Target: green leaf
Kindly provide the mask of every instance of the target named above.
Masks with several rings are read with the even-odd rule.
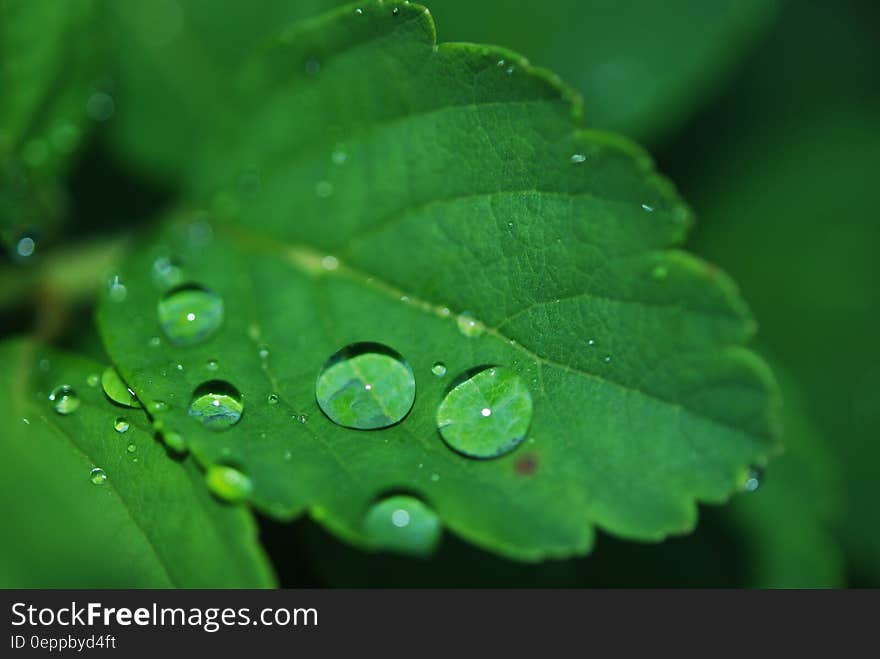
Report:
[[[0,240],[15,245],[22,235],[40,237],[50,231],[64,213],[67,199],[60,179],[93,121],[88,114],[108,110],[96,106],[113,102],[100,78],[106,65],[100,59],[103,41],[96,4],[93,0],[72,0],[61,3],[50,0],[5,0],[0,6],[0,89],[4,90],[0,104]],[[30,255],[29,250],[17,250],[24,259]]]
[[[255,525],[246,509],[225,506],[212,499],[193,460],[173,460],[154,438],[145,415],[140,410],[115,405],[106,398],[100,383],[100,364],[42,347],[22,339],[0,344],[0,359],[4,364],[0,410],[5,426],[0,446],[0,531],[7,540],[0,549],[0,583],[5,587],[153,587],[271,587],[275,579],[256,541]]]
[[[162,429],[183,436],[201,463],[231,466],[248,476],[254,505],[284,519],[308,512],[337,534],[363,546],[378,546],[364,526],[367,509],[387,495],[408,494],[422,499],[453,532],[494,551],[525,561],[589,551],[595,525],[626,538],[656,540],[694,527],[697,501],[722,502],[743,483],[749,464],[762,464],[773,448],[772,379],[763,361],[741,346],[755,329],[731,282],[717,270],[677,249],[689,222],[688,211],[641,150],[619,137],[579,130],[570,91],[508,51],[473,45],[435,45],[433,21],[416,5],[385,2],[347,8],[288,32],[252,62],[239,87],[248,130],[234,130],[200,180],[226,182],[209,215],[184,212],[169,221],[159,238],[129,257],[119,275],[127,290],[124,301],[105,296],[98,317],[109,355]],[[457,376],[486,365],[508,368],[529,388],[534,411],[525,442],[496,459],[469,459],[447,447],[436,426],[438,407]],[[392,427],[369,431],[344,428],[324,416],[316,399],[316,379],[329,358],[343,348],[365,342],[380,344],[403,356],[416,378],[416,397],[407,417]],[[183,346],[158,316],[161,302],[177,292],[150,277],[156,259],[179,262],[184,281],[223,300],[223,321],[199,342]],[[240,393],[244,414],[219,432],[189,414],[193,396],[206,385]]]

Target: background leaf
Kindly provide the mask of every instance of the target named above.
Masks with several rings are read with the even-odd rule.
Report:
[[[624,537],[656,540],[694,527],[697,501],[722,502],[743,483],[748,465],[763,462],[772,449],[772,379],[762,361],[741,347],[754,328],[732,284],[715,269],[672,247],[682,240],[690,217],[668,183],[655,174],[646,155],[621,138],[576,130],[567,89],[508,51],[476,46],[434,44],[433,23],[422,7],[374,2],[296,27],[250,63],[239,88],[237,111],[249,116],[249,131],[233,131],[217,157],[203,161],[202,186],[226,184],[207,216],[183,213],[147,248],[129,258],[120,274],[127,291],[124,301],[106,296],[99,319],[109,354],[164,430],[182,434],[200,461],[241,469],[253,486],[252,499],[262,510],[285,519],[306,511],[349,541],[372,546],[362,520],[375,499],[394,492],[414,493],[428,502],[449,529],[483,546],[521,560],[584,553],[591,545],[593,524]],[[530,387],[535,409],[527,442],[496,460],[471,460],[449,450],[437,435],[435,412],[451,379],[481,364],[509,367]],[[361,341],[379,342],[401,353],[418,381],[415,407],[401,424],[371,433],[340,428],[323,416],[315,400],[315,379],[326,360],[340,348]],[[182,282],[223,300],[224,320],[198,343],[185,346],[159,324],[156,308]],[[240,422],[216,433],[187,414],[194,392],[209,382],[240,393],[245,408]],[[180,280],[171,285],[153,276],[157,258],[180,263]],[[432,374],[437,362],[446,366],[448,378]]]
[[[113,114],[112,97],[107,94],[110,82],[103,75],[107,65],[101,61],[104,41],[96,3],[91,0],[75,0],[59,3],[48,0],[6,0],[0,6],[0,89],[4,90],[0,104],[0,239],[11,247],[14,258],[28,258],[34,245],[19,247],[18,242],[22,237],[37,241],[48,236],[67,211],[67,192],[61,178],[95,120],[106,120]]]
[[[0,530],[7,541],[0,549],[0,583],[5,587],[93,588],[98,587],[268,587],[274,584],[273,574],[256,542],[254,525],[247,510],[222,505],[210,497],[192,460],[172,458],[154,438],[142,410],[112,405],[105,397],[97,378],[103,369],[102,365],[18,339],[0,344],[0,358],[6,366],[0,379],[5,394],[0,400],[0,414],[7,424],[0,442]],[[60,384],[70,385],[79,404],[67,415],[57,413],[47,396]],[[107,476],[103,483],[93,484],[92,479],[101,480],[97,467]]]

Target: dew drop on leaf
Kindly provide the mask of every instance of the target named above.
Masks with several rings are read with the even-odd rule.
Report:
[[[447,369],[445,365],[441,362],[436,362],[432,367],[431,371],[434,375],[438,377],[442,377],[446,375]]]
[[[124,433],[128,431],[130,427],[129,422],[123,417],[117,417],[114,423],[114,428],[117,433]]]
[[[219,498],[229,502],[240,502],[247,498],[252,489],[252,481],[240,471],[232,467],[224,465],[214,465],[209,467],[205,475],[206,483],[210,491]]]
[[[35,241],[29,236],[25,236],[18,241],[16,247],[16,253],[23,258],[27,258],[33,255],[36,245]]]
[[[135,444],[131,443],[127,445],[126,449],[128,453],[132,453],[136,452],[137,449]]]
[[[128,292],[126,286],[121,282],[120,278],[117,274],[108,281],[108,296],[111,301],[116,302],[123,302],[127,297]]]
[[[223,321],[224,309],[222,298],[200,285],[188,284],[173,289],[163,296],[158,305],[158,317],[160,326],[171,343],[178,346],[187,346],[197,344],[205,340],[216,331]]]
[[[115,368],[109,367],[104,370],[101,378],[101,382],[104,393],[113,402],[126,407],[141,407],[133,390],[129,388],[119,375]]]
[[[462,454],[476,458],[489,458],[502,455],[514,449],[525,437],[531,421],[533,408],[531,394],[518,375],[511,369],[499,366],[470,370],[455,380],[438,408],[436,421],[440,434],[448,446]]]
[[[50,393],[48,398],[53,404],[54,410],[61,415],[67,415],[76,411],[80,405],[80,400],[73,388],[66,384],[55,387]]]
[[[197,419],[207,428],[218,431],[228,428],[239,422],[243,413],[244,407],[241,394],[234,386],[227,382],[221,381],[210,381],[199,386],[194,393],[189,407],[188,414]]]
[[[374,546],[385,549],[408,554],[423,555],[431,552],[437,544],[442,530],[438,517],[434,511],[419,499],[409,495],[393,495],[374,503],[367,512],[364,519],[364,532]]]
[[[89,475],[89,479],[93,485],[102,485],[106,482],[108,477],[106,473],[102,468],[95,467],[90,470]]]
[[[457,317],[457,326],[462,334],[468,337],[476,337],[481,335],[484,331],[485,327],[482,322],[473,317],[469,312],[464,312]]]
[[[159,287],[165,289],[174,287],[180,285],[183,279],[183,273],[181,267],[175,260],[168,257],[160,257],[153,262],[152,269],[152,275],[154,283]]]
[[[88,376],[86,380],[89,387],[96,388],[100,383],[100,377],[97,373],[93,373]]]
[[[582,163],[586,161],[586,156],[581,153],[576,153],[571,155],[570,160],[573,163],[577,164]]]
[[[267,398],[267,402],[271,405],[276,405],[279,401],[279,397],[277,394],[273,393],[269,394]]]
[[[391,426],[404,418],[412,407],[415,396],[415,379],[412,369],[399,353],[384,345],[372,343],[358,343],[347,346],[330,357],[322,369],[316,381],[316,399],[322,410],[330,420],[342,426],[357,429],[376,429]]]
[[[753,492],[758,490],[762,483],[763,477],[763,473],[761,469],[754,467],[748,470],[747,474],[742,486],[742,490],[745,492]]]

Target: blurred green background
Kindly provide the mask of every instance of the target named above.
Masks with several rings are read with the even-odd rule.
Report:
[[[687,247],[725,269],[738,281],[760,324],[759,349],[774,363],[783,386],[786,454],[768,466],[758,491],[739,496],[726,508],[704,508],[697,532],[656,545],[626,543],[601,535],[593,556],[535,566],[505,562],[447,537],[432,561],[364,554],[340,544],[306,521],[284,526],[261,519],[262,537],[283,585],[826,586],[880,586],[880,346],[878,342],[880,219],[877,212],[880,163],[880,4],[868,1],[674,0],[558,0],[554,2],[438,0],[429,3],[441,41],[472,41],[507,46],[560,75],[584,96],[586,125],[621,132],[646,145],[695,210],[699,221]],[[102,360],[102,349],[90,322],[97,277],[125,246],[127,239],[193,186],[187,166],[204,141],[223,139],[212,132],[222,111],[229,75],[259,41],[287,24],[341,4],[330,0],[32,0],[0,0],[0,234],[5,250],[0,268],[0,325],[3,337],[26,332]]]

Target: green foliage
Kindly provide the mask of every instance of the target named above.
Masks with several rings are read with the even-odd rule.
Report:
[[[731,283],[721,273],[676,248],[688,226],[689,213],[643,152],[619,138],[578,130],[568,90],[508,51],[469,45],[435,45],[432,19],[421,7],[385,3],[345,9],[287,32],[250,62],[239,85],[238,111],[249,117],[249,130],[231,132],[200,177],[202,188],[225,184],[207,216],[183,212],[121,267],[125,300],[105,295],[99,316],[110,357],[162,428],[183,437],[201,463],[232,465],[250,477],[252,502],[268,514],[289,519],[305,510],[339,535],[368,546],[363,513],[375,498],[391,490],[413,491],[429,502],[448,528],[482,546],[523,560],[582,553],[591,547],[594,524],[627,538],[656,539],[694,527],[696,500],[722,502],[742,484],[749,464],[762,464],[772,449],[772,382],[764,363],[741,347],[754,328]],[[439,437],[435,418],[448,383],[431,373],[435,362],[444,363],[451,378],[483,364],[507,366],[530,388],[535,410],[525,445],[495,460],[470,460],[450,450]],[[314,381],[327,359],[341,348],[367,340],[398,350],[416,374],[417,393],[412,412],[397,426],[369,433],[337,426],[319,410]],[[156,282],[152,274],[157,258],[179,262],[185,281],[223,300],[224,322],[202,342],[184,347],[156,314],[177,291]],[[244,410],[240,421],[218,433],[190,415],[192,394],[207,381],[226,382],[241,392]]]
[[[155,439],[143,411],[112,404],[100,386],[101,365],[24,341],[7,341],[0,345],[0,360],[5,366],[0,377],[0,415],[5,421],[0,447],[0,499],[3,503],[0,530],[5,540],[0,548],[0,586],[50,588],[116,587],[271,587],[275,579],[257,542],[254,524],[247,510],[226,506],[211,498],[193,461],[172,459]],[[51,392],[64,385],[67,393],[49,398]]]

